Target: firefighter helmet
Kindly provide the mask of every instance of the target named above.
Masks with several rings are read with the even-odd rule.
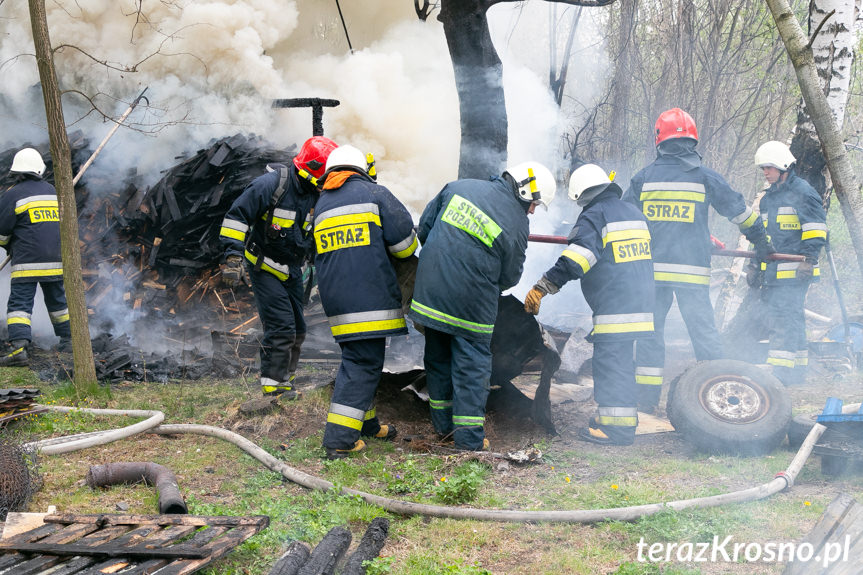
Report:
[[[776,168],[783,172],[788,170],[796,161],[788,146],[781,142],[777,141],[768,141],[760,146],[755,153],[755,165],[760,168],[771,166]]]
[[[508,168],[503,172],[508,174],[516,181],[518,198],[525,202],[537,202],[542,204],[547,210],[556,193],[556,181],[549,169],[537,162],[529,161]]]
[[[367,156],[357,148],[351,145],[342,145],[338,147],[328,156],[326,164],[326,173],[339,169],[349,169],[366,174],[368,170]]]
[[[594,196],[596,195],[611,185],[613,185],[619,195],[622,191],[612,180],[601,167],[595,164],[583,164],[570,175],[568,197],[576,201],[585,196],[585,192],[592,191]]]
[[[655,145],[657,146],[662,142],[670,139],[679,138],[689,138],[698,141],[698,137],[696,125],[692,117],[686,112],[679,108],[674,108],[661,113],[655,124]]]
[[[46,167],[40,153],[36,150],[32,148],[23,148],[15,154],[10,170],[10,172],[28,174],[41,178],[44,172]]]
[[[332,151],[339,146],[328,138],[321,136],[315,136],[305,141],[298,153],[293,159],[294,165],[304,178],[310,179],[301,173],[304,172],[309,175],[315,180],[323,175],[328,157]]]

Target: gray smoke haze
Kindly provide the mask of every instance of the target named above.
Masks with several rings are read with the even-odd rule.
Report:
[[[61,87],[85,92],[105,111],[117,118],[145,86],[150,106],[138,107],[127,122],[137,130],[120,129],[91,168],[93,175],[114,177],[134,168],[149,186],[177,162],[177,157],[206,146],[209,141],[239,132],[254,133],[287,148],[311,136],[310,110],[272,110],[269,104],[273,98],[318,97],[339,99],[341,106],[324,110],[324,133],[338,142],[349,143],[375,154],[382,184],[394,192],[418,218],[428,200],[457,175],[460,134],[457,93],[445,38],[436,16],[420,23],[410,2],[386,0],[341,3],[354,51],[349,51],[335,3],[312,0],[217,0],[192,2],[173,0],[142,4],[129,0],[53,1],[46,4],[53,46],[68,45],[54,57]],[[607,67],[597,42],[598,10],[584,10],[562,110],[555,105],[548,86],[549,45],[561,52],[566,36],[549,40],[549,3],[537,1],[499,4],[489,11],[492,36],[504,65],[504,82],[509,122],[509,162],[515,163],[530,159],[545,163],[566,182],[568,162],[562,160],[562,138],[601,89]],[[4,149],[48,140],[26,2],[3,2],[0,6],[0,146]],[[86,100],[74,94],[63,96],[67,125],[84,131],[94,147],[114,125],[89,110]],[[533,233],[567,233],[575,217],[563,186],[551,211],[532,218]],[[520,298],[562,250],[562,246],[531,245],[522,283],[512,291]],[[569,295],[561,294],[544,306],[540,319],[552,323],[558,301],[566,313],[584,305],[577,287]],[[117,305],[117,323],[129,318],[123,303],[106,299],[103,305]],[[571,21],[564,11],[554,8],[564,24]],[[560,219],[571,220],[562,231]]]

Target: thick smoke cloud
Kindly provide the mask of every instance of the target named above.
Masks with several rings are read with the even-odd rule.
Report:
[[[237,0],[136,2],[129,0],[56,0],[46,4],[53,46],[68,45],[54,57],[61,87],[87,93],[103,110],[118,117],[145,86],[150,106],[137,108],[128,121],[136,130],[119,130],[91,169],[94,175],[117,175],[133,167],[146,183],[153,183],[185,153],[194,152],[210,140],[238,132],[255,133],[287,148],[312,135],[310,110],[272,110],[270,103],[273,98],[319,97],[339,99],[342,105],[324,111],[324,128],[327,136],[375,153],[381,181],[406,203],[417,218],[428,200],[457,175],[460,138],[457,93],[443,30],[435,15],[424,23],[417,19],[411,2],[386,0],[341,3],[353,50],[349,49],[335,3],[316,0]],[[510,139],[510,162],[532,159],[544,162],[566,181],[568,162],[562,159],[562,136],[577,120],[555,106],[548,87],[549,3],[536,1],[497,5],[489,12],[492,36],[503,61]],[[0,4],[0,147],[7,148],[47,140],[26,2],[4,2]],[[589,102],[601,85],[602,61],[595,54],[572,63],[564,111],[575,102]],[[99,142],[113,125],[92,112],[84,98],[68,93],[63,100],[70,129],[82,129],[92,142]],[[532,220],[535,233],[560,233],[560,222],[572,209],[561,188],[557,208]],[[531,248],[524,283],[531,282],[555,260],[558,249]],[[582,18],[581,53],[596,41],[590,18]],[[514,289],[517,296],[527,291],[528,285]],[[566,298],[569,308],[580,295]],[[551,41],[562,46],[565,37]]]

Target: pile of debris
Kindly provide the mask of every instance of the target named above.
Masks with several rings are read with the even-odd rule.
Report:
[[[97,193],[79,213],[83,272],[89,305],[96,314],[101,302],[112,293],[120,296],[130,309],[153,319],[173,319],[179,329],[200,329],[243,328],[255,314],[250,289],[220,289],[218,266],[223,254],[219,233],[223,217],[233,202],[254,178],[265,173],[267,164],[290,162],[290,150],[276,149],[258,137],[239,134],[219,140],[173,167],[152,187],[142,188],[132,178],[120,193]],[[109,190],[108,183],[90,181],[90,188]]]
[[[233,377],[248,367],[248,360],[256,355],[259,324],[250,287],[224,288],[219,283],[219,264],[224,253],[218,236],[225,212],[253,179],[265,173],[267,164],[290,162],[294,149],[278,149],[256,136],[237,135],[217,140],[168,170],[154,186],[143,186],[143,177],[132,170],[121,184],[89,171],[76,188],[82,270],[91,326],[100,336],[93,341],[98,376],[103,380],[163,381],[172,378]],[[183,354],[148,355],[130,344],[128,334],[148,334],[154,327],[172,350],[183,349]],[[91,155],[89,143],[79,131],[69,135],[75,174]],[[67,379],[71,368],[63,362],[46,362],[36,368],[43,379]],[[0,192],[11,184],[8,169],[18,148],[0,152]],[[53,183],[53,166],[47,144],[37,145],[23,144],[37,149],[46,161],[45,178]],[[224,352],[217,362],[197,349],[199,342],[208,352],[211,347]]]

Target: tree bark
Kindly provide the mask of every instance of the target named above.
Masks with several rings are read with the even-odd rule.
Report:
[[[807,38],[786,0],[766,0],[795,71],[807,109],[817,132],[837,197],[840,204],[857,258],[859,270],[863,276],[863,210],[863,199],[860,194],[860,188],[847,155],[840,129],[837,125],[819,81],[812,51]]]
[[[78,219],[74,190],[70,148],[63,114],[60,91],[55,71],[44,0],[29,0],[30,17],[38,67],[46,113],[55,183],[58,197],[64,284],[70,318],[74,359],[74,384],[79,393],[84,391],[88,385],[97,381],[90,337],[86,302],[81,271],[81,261],[78,240]]]
[[[855,4],[861,0],[811,0],[809,8],[809,32],[814,60],[821,86],[839,129],[843,126],[846,106],[851,82],[851,67],[854,56],[855,34]],[[801,104],[796,129],[790,148],[797,159],[797,172],[813,186],[827,205],[829,201],[831,183],[816,131],[805,107]]]
[[[502,78],[502,64],[493,45],[488,27],[487,10],[495,2],[487,0],[470,1],[458,0],[442,0],[439,18],[443,26],[453,65],[459,99],[461,139],[458,178],[486,179],[501,173],[505,166],[507,149],[508,127]]]
[[[461,137],[458,177],[485,179],[500,174],[505,168],[507,157],[508,125],[502,77],[502,64],[491,39],[486,11],[495,4],[519,0],[442,0],[438,19],[442,22],[453,66],[459,100]],[[575,6],[605,6],[615,0],[545,0]]]

